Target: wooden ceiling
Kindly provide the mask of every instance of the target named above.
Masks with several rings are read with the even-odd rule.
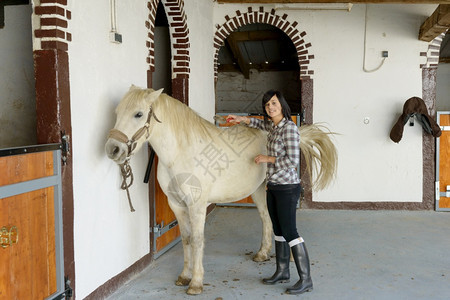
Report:
[[[445,4],[443,5],[439,5],[433,13],[422,25],[419,32],[419,40],[430,42],[436,37],[445,32],[450,28],[450,4]]]
[[[299,69],[297,53],[294,45],[289,37],[281,30],[273,26],[265,24],[249,24],[239,28],[228,36],[223,47],[219,50],[218,67],[218,72],[241,72],[248,80],[250,73],[250,69],[255,69],[261,72],[270,71],[298,71]]]

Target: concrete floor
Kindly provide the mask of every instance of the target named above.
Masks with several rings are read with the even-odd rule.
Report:
[[[314,291],[297,296],[284,294],[285,288],[295,283],[298,279],[294,262],[291,263],[291,282],[272,286],[262,285],[261,278],[270,276],[275,269],[274,257],[268,262],[258,263],[252,261],[252,256],[259,248],[261,232],[261,223],[256,208],[241,208],[219,207],[207,218],[204,263],[204,293],[198,296],[190,296],[185,293],[186,287],[175,286],[174,282],[182,269],[183,261],[183,251],[180,243],[156,260],[146,269],[114,293],[107,299],[171,299],[208,299],[212,300],[245,299],[286,299],[293,298],[326,300],[331,299],[450,299],[450,213],[427,211],[351,211],[297,210],[297,220],[299,233],[305,240],[309,252]]]

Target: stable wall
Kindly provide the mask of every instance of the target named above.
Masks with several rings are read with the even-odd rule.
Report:
[[[214,97],[215,97],[214,90],[213,48],[212,39],[214,32],[212,17],[213,13],[213,5],[212,1],[184,0],[184,6],[187,18],[187,24],[189,31],[189,51],[190,61],[189,66],[190,70],[189,79],[189,106],[201,116],[206,119],[212,122],[215,114]]]
[[[131,163],[135,177],[135,182],[130,191],[136,212],[130,212],[126,192],[120,189],[121,180],[118,166],[107,158],[104,149],[109,129],[113,128],[115,121],[114,109],[131,84],[146,87],[148,66],[146,64],[147,51],[145,42],[147,33],[145,23],[148,13],[145,1],[133,2],[117,1],[117,28],[123,39],[123,44],[111,43],[109,39],[110,25],[110,10],[109,1],[71,1],[72,19],[69,24],[73,39],[69,46],[70,83],[72,120],[74,213],[74,244],[77,299],[82,299],[102,284],[128,267],[149,252],[149,219],[148,186],[142,183],[147,157],[146,151],[140,151]]]
[[[31,20],[31,15],[32,9],[31,5],[21,5],[17,6],[5,6],[5,24],[4,28],[0,28],[0,118],[0,148],[3,148],[32,145],[36,144],[36,123],[35,90],[34,71],[32,47]]]
[[[287,14],[287,20],[292,23],[298,22],[297,28],[300,32],[305,31],[304,40],[312,45],[308,50],[308,55],[313,55],[307,70],[313,70],[313,121],[324,123],[334,132],[339,133],[334,138],[339,154],[339,167],[336,181],[330,188],[313,194],[313,201],[334,202],[346,201],[363,202],[369,201],[378,202],[422,202],[423,173],[422,168],[422,130],[420,126],[406,127],[401,141],[397,145],[389,139],[390,130],[401,113],[404,102],[412,96],[422,97],[422,71],[420,65],[425,63],[425,58],[419,54],[427,51],[428,43],[419,41],[417,37],[421,23],[435,10],[436,5],[376,5],[370,4],[367,11],[366,58],[366,68],[371,71],[381,63],[381,51],[386,50],[390,53],[384,64],[378,71],[367,73],[363,71],[364,37],[366,5],[354,5],[351,11],[321,10],[277,10],[276,14],[280,16]],[[237,11],[247,13],[249,5],[233,5],[215,4],[214,23],[220,25],[226,22],[225,16],[234,17]],[[256,5],[251,7],[255,12],[261,7],[270,12],[274,5]]]
[[[130,190],[135,212],[130,212],[126,192],[120,189],[121,180],[118,166],[106,157],[104,147],[108,132],[114,126],[115,120],[114,109],[131,84],[143,87],[147,85],[148,56],[149,50],[146,44],[148,37],[148,29],[145,25],[149,14],[146,1],[116,1],[117,9],[117,29],[123,39],[122,45],[109,42],[110,20],[110,13],[109,1],[78,1],[71,1],[72,17],[69,30],[72,34],[72,41],[69,45],[72,124],[74,208],[75,214],[74,224],[76,288],[77,299],[83,299],[110,279],[123,271],[150,252],[149,229],[149,204],[148,185],[143,183],[148,154],[145,148],[135,154],[131,162],[134,175],[134,183]],[[190,58],[189,105],[211,121],[214,113],[213,49],[209,41],[213,33],[212,20],[212,4],[206,1],[186,1],[184,6],[189,28]]]
[[[294,71],[272,72],[259,72],[255,69],[250,69],[249,79],[246,79],[242,73],[234,72],[222,72],[218,73],[218,78],[216,88],[216,112],[221,113],[262,113],[261,98],[268,89],[272,89],[282,91],[283,95],[288,102],[300,98],[299,92],[300,84],[298,77],[298,72]],[[293,106],[290,111],[298,113],[300,111],[295,111]]]

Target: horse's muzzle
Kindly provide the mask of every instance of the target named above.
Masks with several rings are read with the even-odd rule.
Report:
[[[108,157],[109,158],[116,162],[117,164],[121,164],[125,161],[127,157],[128,149],[127,145],[116,140],[111,138],[109,138],[106,143],[105,146],[105,151]]]

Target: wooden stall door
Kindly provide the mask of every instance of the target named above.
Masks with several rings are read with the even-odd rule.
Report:
[[[0,245],[0,299],[15,300],[13,299],[27,300],[44,299],[57,292],[57,288],[55,248],[55,230],[54,187],[48,187],[29,192],[0,199],[0,228],[3,228],[2,239],[3,248]],[[41,152],[23,155],[0,157],[0,187],[53,175],[53,152]],[[17,230],[17,236],[13,237],[14,243],[5,246],[6,233],[14,226]]]
[[[168,201],[167,197],[162,190],[160,186],[158,181],[156,179],[155,187],[155,220],[156,224],[153,225],[153,231],[155,240],[154,245],[154,257],[157,258],[167,250],[173,245],[180,239],[180,232],[178,224],[175,216],[173,212],[168,205]],[[158,160],[155,155],[155,171],[157,168]],[[157,179],[157,171],[156,172],[156,177]]]
[[[442,113],[444,112],[438,112],[438,121],[440,126],[442,130],[442,135],[436,140],[438,141],[437,158],[439,163],[437,165],[437,179],[439,184],[437,184],[436,197],[437,202],[436,205],[436,210],[443,210],[450,211],[450,112]]]

